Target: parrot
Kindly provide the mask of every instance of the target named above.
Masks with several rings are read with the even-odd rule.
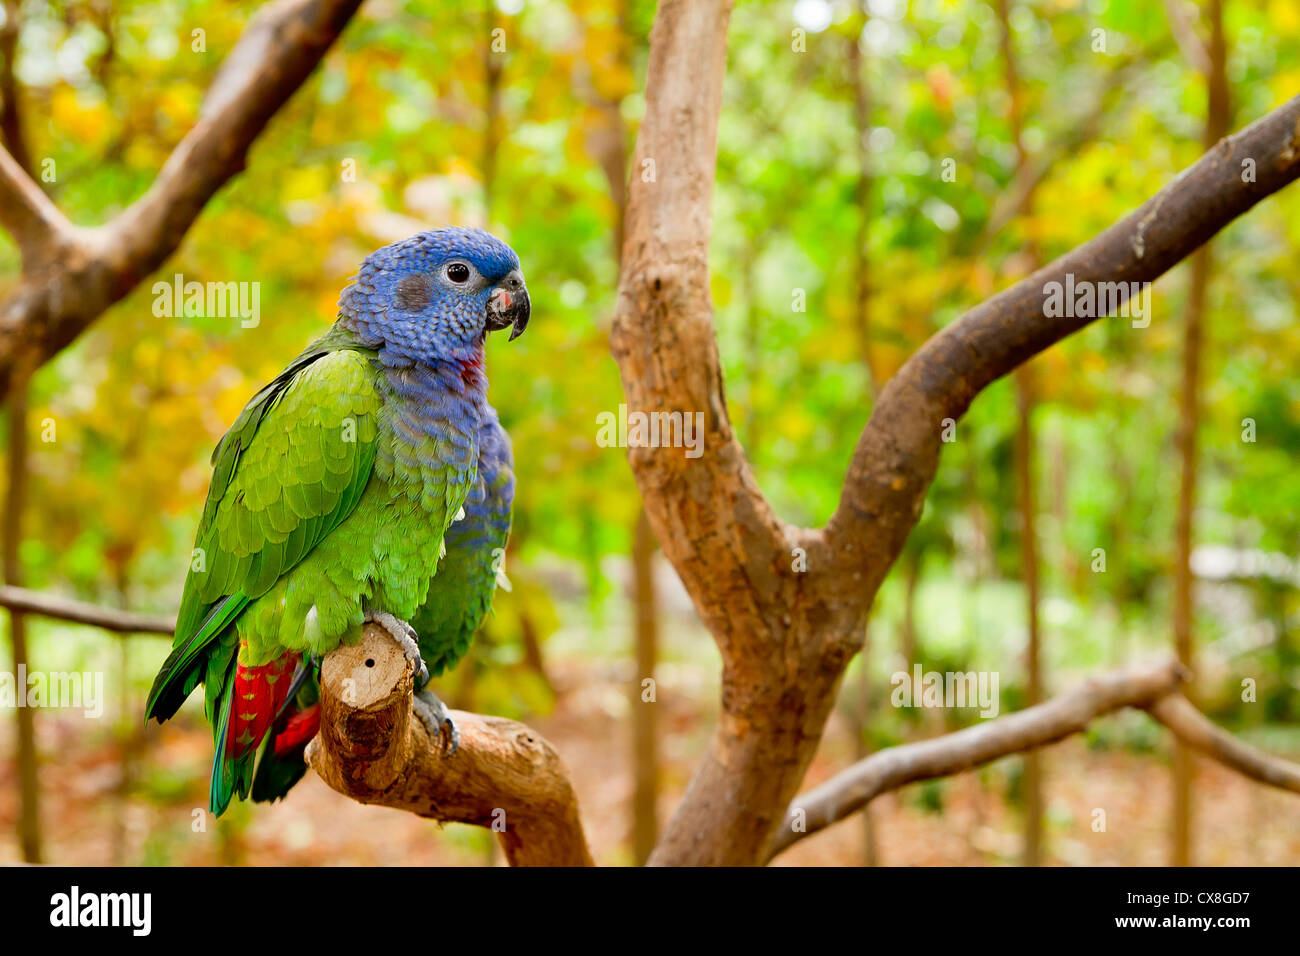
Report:
[[[511,342],[529,325],[531,303],[518,256],[507,244],[483,230],[449,227],[423,232],[370,253],[342,292],[335,324],[254,395],[212,453],[213,472],[182,593],[173,645],[148,695],[144,718],[166,722],[201,683],[215,747],[208,810],[219,817],[234,799],[275,800],[305,774],[304,750],[319,728],[319,660],[342,643],[356,643],[368,621],[380,625],[401,646],[418,673],[413,708],[431,735],[455,754],[459,733],[427,683],[463,658],[503,576],[502,563],[510,529],[515,483],[511,443],[488,399],[484,355],[487,333],[509,328]]]

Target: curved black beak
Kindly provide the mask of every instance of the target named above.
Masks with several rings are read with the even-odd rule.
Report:
[[[489,297],[487,308],[486,327],[488,331],[496,331],[509,327],[513,327],[508,340],[512,341],[522,334],[528,323],[530,316],[530,299],[521,274],[518,270],[512,270],[493,290]]]

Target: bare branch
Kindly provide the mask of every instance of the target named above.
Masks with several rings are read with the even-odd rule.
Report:
[[[170,635],[174,632],[175,619],[127,612],[13,586],[0,586],[0,606],[13,611],[25,612],[56,619],[99,627],[113,632]]]
[[[729,420],[709,295],[708,257],[711,204],[730,0],[662,0],[650,36],[646,107],[633,160],[617,312],[610,342],[631,411],[676,414],[696,428],[698,454],[671,447],[629,449],[629,459],[652,528],[718,646],[723,660],[722,713],[706,754],[651,857],[650,864],[754,864],[800,783],[833,702],[833,687],[861,632],[837,633],[829,604],[805,601],[812,576],[792,572],[791,549],[804,548],[811,568],[831,567],[818,535],[791,528],[777,518],[761,493]]]
[[[1185,698],[1179,695],[1171,695],[1157,700],[1146,708],[1153,717],[1165,726],[1182,742],[1250,778],[1268,785],[1300,794],[1300,765],[1270,755],[1250,746],[1214,724],[1202,714]]]
[[[32,179],[15,158],[4,147],[0,145],[0,223],[13,237],[19,248],[25,266],[39,258],[42,251],[49,248],[58,238],[71,232],[72,226],[49,198]]]
[[[567,770],[550,744],[530,728],[510,720],[452,711],[460,736],[460,749],[450,756],[428,734],[412,710],[414,666],[382,628],[369,624],[359,645],[340,647],[325,657],[321,669],[322,707],[320,732],[307,748],[308,763],[331,788],[357,801],[399,809],[441,821],[473,824],[497,830],[510,865],[592,866]]]
[[[24,250],[25,280],[0,303],[0,388],[19,354],[29,354],[44,362],[67,344],[171,255],[208,201],[229,179],[244,168],[248,149],[273,117],[311,73],[358,8],[362,0],[275,0],[256,15],[220,70],[197,124],[177,145],[148,191],[111,222],[99,228],[74,230],[55,248],[37,241],[35,200],[20,182],[0,156],[0,220],[24,243],[23,235],[35,236]],[[42,268],[27,268],[29,254]]]
[[[889,748],[867,757],[794,800],[783,825],[774,835],[768,854],[768,860],[800,840],[855,812],[879,795],[913,782],[951,775],[1007,756],[1053,743],[1082,730],[1095,718],[1124,707],[1144,707],[1179,688],[1186,673],[1177,661],[1169,660],[1154,666],[1091,677],[1080,686],[1043,703],[1012,714],[933,739]]]
[[[227,57],[209,91],[198,122],[172,152],[149,191],[109,227],[115,241],[126,243],[122,264],[142,274],[150,272],[175,249],[197,215],[227,180],[244,168],[249,147],[273,117],[304,82],[359,7],[362,0],[276,0],[259,11]]]
[[[917,518],[938,462],[944,418],[959,419],[979,391],[1032,356],[1095,320],[1088,316],[1045,316],[1045,285],[1074,276],[1074,283],[1152,282],[1250,207],[1300,176],[1300,97],[1296,97],[1235,135],[1224,139],[1139,209],[1098,236],[973,309],[928,341],[888,383],[856,447],[839,505],[825,532],[840,567],[847,570],[893,562]],[[1246,166],[1256,171],[1251,181],[1243,181]]]

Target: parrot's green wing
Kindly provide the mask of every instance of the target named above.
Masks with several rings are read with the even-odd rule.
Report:
[[[252,399],[213,453],[214,473],[183,592],[172,653],[157,676],[149,696],[145,715],[162,721],[172,716],[200,680],[205,680],[209,719],[237,649],[231,625],[248,603],[262,595],[299,562],[354,509],[370,478],[376,450],[378,413],[382,403],[368,352],[333,334],[318,341]]]

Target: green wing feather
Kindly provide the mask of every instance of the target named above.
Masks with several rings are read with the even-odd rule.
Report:
[[[146,718],[169,719],[202,679],[205,683],[208,717],[221,719],[216,709],[237,649],[230,626],[244,609],[296,565],[355,508],[372,472],[377,442],[377,418],[381,404],[370,354],[336,332],[316,342],[253,398],[215,450],[213,478],[196,538],[194,557],[184,586],[173,650],[155,680],[146,708]]]

